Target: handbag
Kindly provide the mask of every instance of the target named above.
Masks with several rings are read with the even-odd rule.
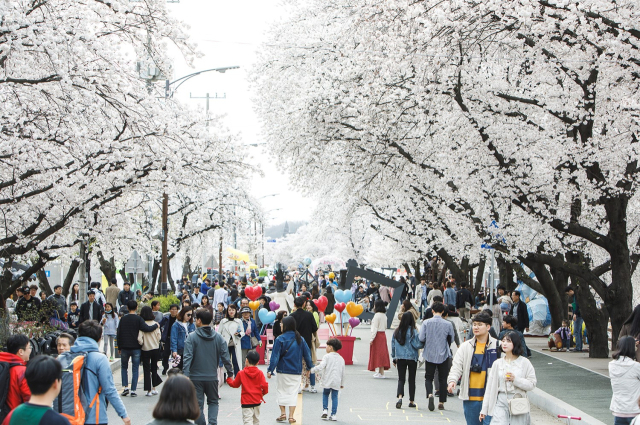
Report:
[[[251,338],[251,343],[253,348],[257,347],[260,343],[260,342],[257,337],[253,336]]]
[[[514,397],[511,399],[508,398],[507,383],[505,378],[505,392],[507,396],[508,407],[510,415],[514,416],[526,414],[530,413],[530,404],[528,398],[518,393],[514,394]]]

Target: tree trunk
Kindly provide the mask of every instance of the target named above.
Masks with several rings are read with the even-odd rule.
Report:
[[[66,297],[69,295],[69,292],[73,282],[76,273],[80,263],[79,259],[74,259],[71,263],[68,271],[63,282],[62,295]]]
[[[467,276],[466,271],[469,265],[469,261],[466,257],[462,259],[460,265],[457,264],[454,258],[449,255],[444,249],[439,249],[437,252],[439,257],[443,259],[444,264],[442,269],[442,273],[440,281],[442,282],[446,274],[447,269],[450,270],[451,274],[457,282],[466,282]]]
[[[416,285],[418,285],[421,279],[422,275],[420,266],[421,260],[417,260],[414,264],[414,269],[415,271],[414,276],[416,281]]]
[[[183,277],[187,277],[190,281],[191,280],[192,270],[190,262],[190,256],[187,255],[185,259],[185,261],[183,265]]]
[[[618,336],[624,322],[630,315],[632,311],[633,289],[631,279],[631,264],[626,221],[628,201],[623,193],[617,198],[604,203],[609,223],[609,230],[608,235],[611,241],[611,247],[609,251],[611,262],[611,283],[608,287],[605,305],[611,315],[612,337],[612,347],[616,347]]]
[[[40,289],[48,296],[54,294],[47,277],[44,269],[41,269],[36,272],[36,275]]]
[[[124,269],[125,268],[123,268],[119,270],[120,275],[123,280],[123,282],[127,282],[132,283],[130,282],[129,281],[127,275]]]
[[[562,320],[566,319],[566,302],[563,300],[559,291],[557,283],[545,265],[531,262],[524,263],[534,272],[537,281],[542,288],[531,287],[535,290],[539,292],[547,298],[548,303],[551,316],[551,328],[552,332],[561,327]],[[528,282],[523,280],[524,284],[529,284]],[[562,293],[564,296],[564,286],[562,289]]]
[[[100,265],[100,269],[106,278],[107,282],[110,284],[111,280],[116,277],[117,270],[115,266],[115,262],[113,256],[108,260],[105,259],[102,252],[99,249],[96,254]]]
[[[485,258],[481,258],[476,275],[474,287],[474,294],[475,294],[479,293],[482,286],[483,279],[485,267],[486,265],[486,260]]]
[[[581,315],[585,323],[589,342],[589,358],[609,358],[608,326],[609,316],[606,308],[601,309],[597,308],[596,302],[591,290],[590,286],[585,280],[571,275],[571,281],[575,290],[575,294],[577,302],[580,308]],[[584,253],[574,252],[565,254],[566,259],[570,262],[576,264],[584,263]]]

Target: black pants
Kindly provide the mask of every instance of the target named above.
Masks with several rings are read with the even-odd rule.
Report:
[[[159,386],[163,382],[158,373],[158,367],[157,363],[160,355],[160,349],[154,349],[156,350],[144,351],[141,352],[141,360],[143,368],[144,386],[144,391],[151,392],[151,388]]]
[[[162,358],[162,362],[163,372],[166,372],[169,368],[169,360],[171,356],[170,343],[166,342],[167,343],[163,343],[162,354],[161,352]]]
[[[402,395],[404,398],[404,389],[406,378],[406,372],[408,368],[409,374],[409,401],[415,401],[416,378],[417,366],[417,362],[412,360],[398,359],[396,364],[398,373],[398,382],[397,395],[399,399]]]
[[[433,382],[436,369],[438,370],[439,384],[439,402],[442,403],[446,402],[447,396],[447,379],[449,371],[449,364],[447,360],[445,362],[438,364],[427,362],[425,362],[425,384],[427,393],[427,397],[431,394],[433,394]]]
[[[228,346],[230,356],[230,360],[233,366],[234,374],[234,378],[239,373],[240,369],[238,362],[239,359],[236,358],[235,346],[230,346],[229,348]]]

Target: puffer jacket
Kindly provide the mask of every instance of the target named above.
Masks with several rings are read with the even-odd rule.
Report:
[[[621,357],[618,359],[610,362],[608,366],[613,394],[610,406],[610,409],[614,416],[619,415],[640,415],[640,409],[637,402],[640,397],[640,363],[637,362],[627,357]]]
[[[424,343],[420,342],[419,337],[419,332],[412,328],[406,330],[405,344],[401,345],[396,338],[394,333],[391,343],[391,355],[392,359],[396,360],[400,359],[418,361],[419,355],[419,348],[415,347],[424,347]]]
[[[79,337],[71,348],[70,352],[85,352],[89,353],[86,359],[86,370],[91,372],[85,374],[83,381],[83,386],[87,400],[92,400],[100,387],[102,388],[99,396],[99,407],[98,416],[96,422],[96,404],[92,407],[88,408],[85,424],[104,424],[108,423],[107,408],[107,400],[111,404],[120,418],[128,417],[126,409],[116,389],[108,358],[99,352],[98,342],[88,337]]]
[[[188,333],[185,329],[181,322],[176,320],[172,326],[170,342],[170,346],[171,352],[177,352],[184,349],[184,345],[188,335],[196,330],[195,326],[192,322],[188,324]]]
[[[31,394],[25,378],[26,364],[19,356],[6,352],[0,352],[0,362],[3,362],[17,364],[10,369],[10,378],[9,389],[6,401],[8,407],[12,410],[21,404],[30,400]]]
[[[294,331],[287,331],[276,338],[270,360],[268,372],[273,373],[274,369],[279,373],[297,375],[302,375],[302,360],[306,362],[308,371],[313,367],[310,351],[306,342],[303,338],[299,344],[296,340],[296,335]]]

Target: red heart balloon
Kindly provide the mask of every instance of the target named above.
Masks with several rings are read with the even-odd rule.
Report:
[[[337,303],[334,305],[334,309],[341,313],[345,310],[346,306],[346,304],[344,303]]]
[[[259,297],[262,295],[262,288],[259,286],[255,286],[249,287],[249,286],[245,288],[245,296],[251,300],[254,301]]]
[[[328,304],[328,299],[324,296],[320,296],[316,301],[315,299],[315,304],[319,311],[324,313],[325,310]]]

